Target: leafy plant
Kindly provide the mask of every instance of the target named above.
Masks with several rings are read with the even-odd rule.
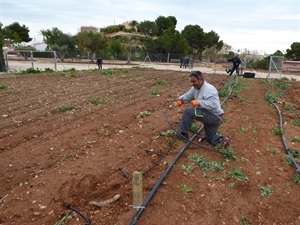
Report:
[[[292,104],[286,104],[284,108],[286,111],[291,111],[295,109],[295,106]]]
[[[160,95],[160,91],[156,88],[152,88],[151,91],[151,95],[158,96]]]
[[[7,87],[7,85],[5,84],[0,83],[0,91],[2,89],[6,89]]]
[[[182,169],[186,170],[188,172],[192,172],[194,170],[194,166],[193,165],[189,165],[183,164],[182,167]]]
[[[241,216],[241,218],[240,219],[242,224],[245,225],[250,225],[250,223],[246,216]]]
[[[293,180],[294,180],[295,183],[300,186],[300,175],[298,174],[296,174]]]
[[[154,83],[157,85],[167,85],[168,83],[168,81],[164,80],[158,80]]]
[[[226,161],[231,160],[236,160],[237,158],[237,157],[233,155],[233,149],[231,147],[227,147],[229,148],[224,148],[219,150],[221,151],[223,155],[223,159]]]
[[[208,161],[205,157],[197,155],[198,154],[192,154],[188,156],[188,157],[191,161],[197,164],[201,169],[208,170],[212,170],[216,172],[219,171],[223,171],[225,169],[223,164],[218,162],[212,161],[213,162]]]
[[[188,193],[192,192],[192,189],[186,185],[184,184],[182,184],[176,187],[178,188],[186,193]]]
[[[96,105],[103,104],[107,103],[107,100],[102,98],[92,98],[94,99],[90,99],[87,101],[91,104]]]
[[[266,149],[268,150],[266,151],[273,153],[273,154],[277,154],[278,153],[278,149],[270,147]]]
[[[102,70],[102,74],[106,76],[112,76],[113,74],[114,73],[110,70]]]
[[[266,196],[268,196],[272,194],[273,193],[273,189],[272,188],[264,187],[259,185],[260,194],[265,197]]]
[[[292,124],[296,126],[300,126],[300,119],[294,119],[296,120],[292,120]]]
[[[240,130],[241,133],[246,133],[247,132],[247,128],[241,127]]]
[[[228,172],[227,174],[231,177],[238,180],[245,182],[249,182],[251,180],[247,177],[246,177],[242,170],[237,166],[236,166],[233,171]]]
[[[139,113],[139,117],[142,118],[146,117],[152,114],[148,111],[143,111]]]
[[[58,109],[61,113],[62,112],[70,111],[76,108],[74,105],[68,104],[70,105],[63,105],[58,107]]]
[[[282,129],[276,128],[272,128],[272,132],[276,135],[280,137],[284,134],[284,131]]]
[[[197,134],[197,131],[201,128],[198,127],[196,123],[193,123],[190,129],[191,132],[195,134],[196,132]]]
[[[300,142],[300,137],[298,135],[296,138],[295,136],[292,140],[292,142]]]

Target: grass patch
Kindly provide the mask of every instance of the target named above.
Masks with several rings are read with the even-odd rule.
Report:
[[[143,111],[141,112],[140,112],[138,116],[139,118],[143,118],[148,116],[152,114],[148,111]]]
[[[292,140],[292,142],[300,142],[300,137],[296,136],[298,137],[294,137]]]
[[[151,91],[151,95],[155,96],[159,96],[160,95],[160,91],[156,88],[152,88]]]
[[[259,188],[260,194],[265,197],[271,195],[273,193],[273,189],[271,188],[266,187],[258,185],[260,186],[258,186]]]
[[[245,176],[244,172],[237,166],[236,166],[233,171],[228,172],[228,173],[226,174],[234,179],[245,182],[249,182],[250,180],[249,178]]]
[[[93,99],[89,99],[88,102],[93,105],[95,105],[106,104],[107,102],[107,100],[102,98],[91,98]]]
[[[192,188],[189,187],[185,184],[180,184],[180,185],[176,187],[184,192],[187,193],[188,193],[192,192]]]
[[[69,104],[67,105],[63,105],[58,107],[58,110],[61,112],[65,112],[70,111],[76,108],[74,105]]]
[[[0,83],[0,90],[8,88],[7,87],[7,85],[5,84]]]

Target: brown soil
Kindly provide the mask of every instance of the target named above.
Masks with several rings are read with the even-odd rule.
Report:
[[[224,160],[223,155],[207,149],[213,147],[205,143],[197,143],[198,137],[183,151],[185,144],[168,136],[159,135],[176,127],[185,107],[168,106],[176,97],[190,88],[187,72],[154,70],[150,69],[122,69],[106,71],[102,73],[91,71],[60,72],[63,76],[49,74],[0,76],[0,84],[6,84],[8,88],[0,90],[0,151],[1,157],[0,188],[0,224],[11,225],[31,224],[36,225],[53,225],[60,221],[70,211],[63,206],[67,203],[74,207],[91,220],[93,224],[128,225],[137,212],[133,207],[132,175],[134,171],[143,172],[143,201],[145,201],[160,177],[172,162],[179,152],[183,153],[178,160],[138,219],[136,224],[156,225],[161,224],[184,225],[201,224],[207,225],[226,224],[300,225],[299,196],[299,185],[293,181],[297,173],[295,168],[287,163],[285,150],[279,136],[273,133],[280,123],[276,109],[264,99],[268,90],[277,90],[265,80],[239,78],[239,89],[223,105],[225,112],[224,121],[219,132],[230,137],[232,141],[231,147],[236,160]],[[291,141],[300,134],[300,127],[292,123],[299,122],[300,82],[291,81],[284,98],[287,110],[283,112],[285,135],[289,148],[296,150],[300,150],[300,143]],[[224,171],[216,172],[202,169],[188,158],[192,153],[210,160],[224,164]],[[219,89],[225,84],[227,76],[206,74],[205,79]],[[89,201],[103,201],[113,197],[119,193],[121,198],[105,207],[90,206]],[[235,179],[228,175],[236,167],[240,168],[251,181],[246,182]],[[76,217],[60,224],[86,224],[78,214]],[[75,109],[65,112],[59,112],[58,107],[72,105]],[[267,196],[262,196],[259,186],[274,192]],[[105,100],[102,104],[96,105],[89,103],[93,99]],[[187,166],[193,166],[193,170],[189,172]],[[143,113],[150,112],[148,116],[142,117]],[[159,92],[158,97],[152,94]]]

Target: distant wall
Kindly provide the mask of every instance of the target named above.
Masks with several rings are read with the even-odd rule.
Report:
[[[300,72],[300,61],[285,61],[284,63],[283,61],[282,70],[283,71],[287,71],[296,72],[296,71]]]

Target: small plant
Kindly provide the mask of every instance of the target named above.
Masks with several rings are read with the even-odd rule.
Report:
[[[221,151],[223,155],[223,159],[226,161],[232,160],[236,160],[237,158],[237,157],[233,155],[233,149],[230,147],[222,149],[219,150]]]
[[[239,99],[241,103],[245,103],[247,101],[246,98],[240,96]]]
[[[7,87],[7,85],[5,84],[0,83],[0,91],[2,89],[6,89]]]
[[[300,119],[294,119],[296,120],[292,120],[292,124],[296,126],[300,126]]]
[[[247,132],[247,128],[241,127],[240,130],[241,133],[246,133]]]
[[[59,107],[58,108],[59,111],[62,112],[70,111],[76,108],[74,105],[68,104],[70,105],[63,105]]]
[[[20,72],[23,74],[32,74],[41,73],[42,71],[40,69],[36,68],[37,69],[31,68],[29,68],[23,71]]]
[[[294,105],[290,104],[286,104],[284,108],[286,111],[291,111],[295,109]]]
[[[294,180],[295,183],[300,186],[300,175],[298,174],[296,174],[293,180]]]
[[[234,170],[229,172],[228,171],[228,175],[235,179],[245,182],[249,182],[250,180],[249,178],[245,176],[242,170],[237,166],[236,166]]]
[[[182,169],[186,170],[188,172],[192,172],[194,170],[194,166],[193,165],[189,165],[183,164],[182,167]]]
[[[156,88],[152,88],[151,91],[151,95],[158,96],[160,95],[160,93],[158,89]]]
[[[268,196],[272,194],[273,193],[273,189],[271,188],[264,187],[262,186],[258,186],[260,191],[260,194],[265,197],[266,196]]]
[[[240,219],[242,224],[245,225],[250,225],[250,223],[246,216],[241,216],[241,218]]]
[[[278,153],[278,149],[270,147],[266,149],[268,150],[266,151],[273,153],[273,154],[277,154]]]
[[[158,80],[154,83],[157,85],[167,85],[168,83],[168,81],[164,80]]]
[[[292,142],[300,142],[300,137],[296,136],[298,137],[294,137],[292,140]]]
[[[112,76],[113,74],[114,73],[110,70],[103,70],[102,73],[103,75],[108,76]]]
[[[107,100],[102,98],[92,98],[94,99],[90,99],[87,101],[91,104],[96,105],[103,104],[107,103]]]
[[[193,134],[198,133],[196,132],[200,129],[199,128],[196,123],[193,123],[190,129],[190,130]]]
[[[221,171],[223,171],[225,168],[223,164],[218,162],[212,161],[213,162],[208,161],[205,157],[197,155],[198,154],[192,154],[187,157],[192,161],[192,162],[197,163],[200,168],[204,170],[212,170],[216,172]]]
[[[251,129],[252,132],[256,132],[259,131],[259,127],[256,125],[252,125],[250,129]]]
[[[184,184],[182,184],[176,187],[178,188],[186,193],[188,193],[192,192],[192,189],[186,185]]]
[[[272,95],[271,91],[267,91],[266,96],[265,94],[265,98],[268,102],[272,103],[277,102],[277,98],[273,95]]]
[[[296,150],[290,149],[291,152],[293,157],[296,158],[300,158],[300,152]]]
[[[235,183],[230,183],[227,185],[231,188],[234,188],[235,187]]]
[[[282,129],[276,128],[272,128],[272,132],[276,135],[280,137],[284,134],[284,131]]]
[[[140,112],[138,117],[143,118],[148,116],[152,114],[148,111],[143,111],[141,112]]]

